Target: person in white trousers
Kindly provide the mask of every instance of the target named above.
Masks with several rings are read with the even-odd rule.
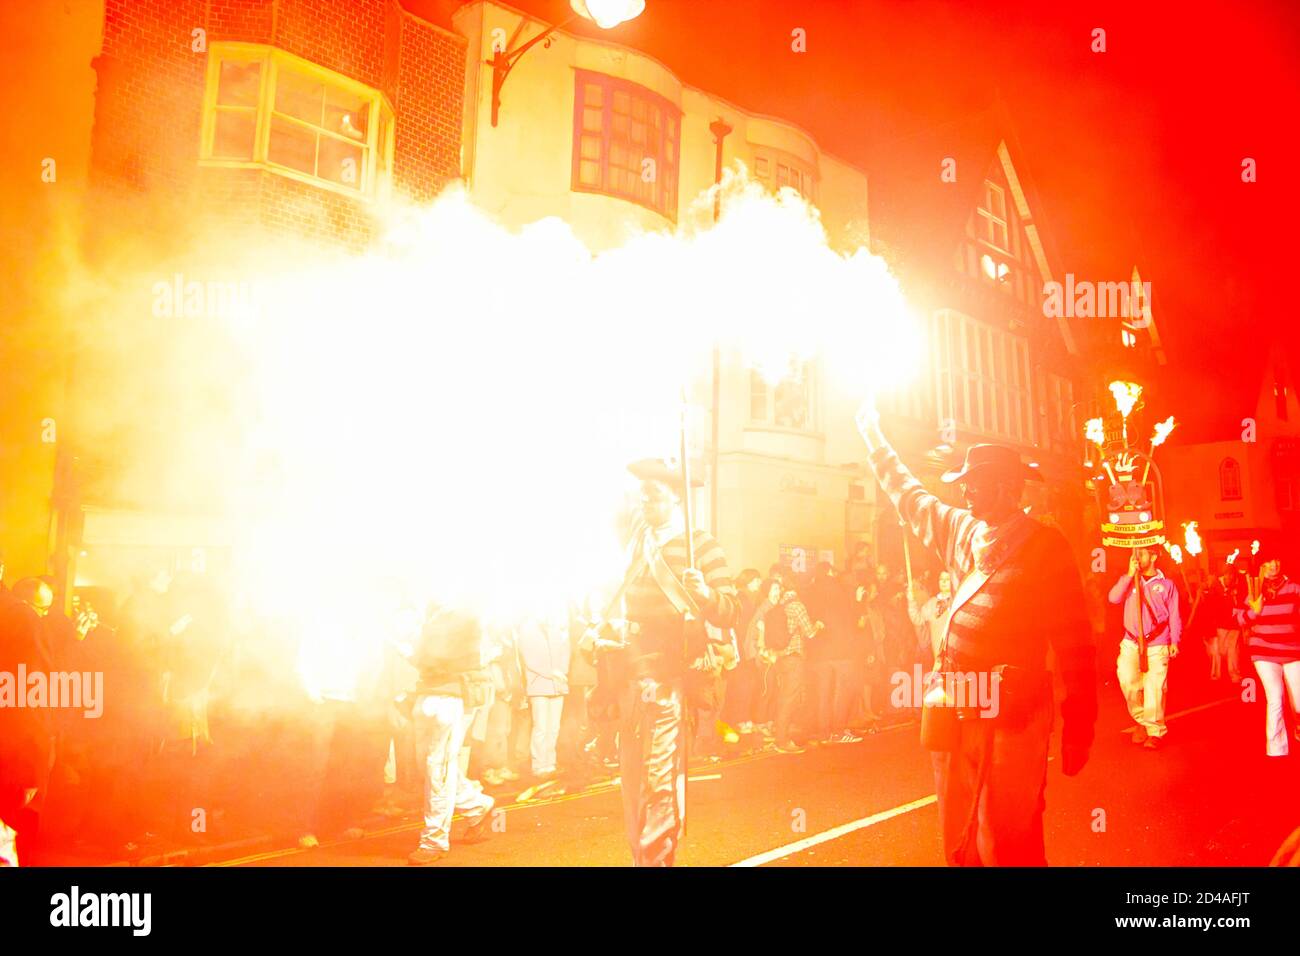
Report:
[[[470,824],[470,842],[485,822],[494,804],[493,798],[483,792],[481,786],[462,771],[460,757],[465,737],[474,716],[472,711],[467,715],[462,697],[445,694],[430,694],[417,697],[413,712],[417,751],[425,757],[424,808],[424,823],[418,850],[412,856],[412,863],[429,863],[449,852],[452,820],[456,811],[464,813]]]
[[[547,778],[557,773],[557,745],[564,702],[568,689],[568,672],[570,661],[570,632],[567,612],[558,611],[545,618],[526,622],[518,631],[518,645],[523,665],[525,686],[531,714],[530,758],[532,775],[537,778]]]
[[[1238,620],[1249,629],[1247,647],[1266,696],[1266,754],[1271,757],[1283,757],[1289,755],[1289,741],[1287,736],[1284,713],[1288,697],[1294,714],[1300,715],[1300,624],[1296,621],[1300,610],[1300,586],[1282,573],[1282,562],[1276,554],[1266,550],[1259,553],[1260,583],[1258,595],[1248,601],[1247,607],[1236,612]]]
[[[1108,596],[1112,604],[1122,604],[1125,635],[1121,642],[1116,666],[1117,677],[1129,711],[1137,726],[1132,735],[1133,742],[1152,750],[1159,749],[1167,733],[1165,717],[1169,661],[1177,656],[1181,634],[1181,620],[1177,589],[1158,569],[1155,548],[1135,548],[1127,573],[1118,580]],[[1147,670],[1142,672],[1139,635],[1145,639]]]

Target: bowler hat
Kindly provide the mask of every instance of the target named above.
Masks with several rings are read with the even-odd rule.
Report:
[[[941,477],[945,483],[961,481],[976,470],[996,471],[1011,476],[1034,479],[1041,481],[1042,477],[1035,465],[1027,465],[1022,462],[1018,453],[1011,447],[995,444],[975,444],[968,449],[963,465],[959,470],[945,472]]]
[[[683,488],[683,478],[680,462],[676,459],[649,458],[636,461],[628,465],[628,470],[633,476],[642,481],[653,481],[665,484],[679,491]],[[696,469],[691,468],[690,487],[702,487],[704,483],[697,475]]]

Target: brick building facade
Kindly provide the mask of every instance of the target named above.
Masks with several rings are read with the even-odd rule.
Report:
[[[95,82],[87,188],[82,219],[83,272],[93,297],[52,319],[71,356],[61,385],[67,405],[46,487],[52,487],[48,569],[83,584],[103,584],[103,569],[140,568],[204,549],[217,554],[227,547],[220,524],[221,479],[194,470],[200,447],[216,463],[233,453],[239,439],[222,430],[208,408],[237,400],[239,387],[220,351],[229,347],[214,323],[158,320],[156,288],[183,284],[214,285],[238,276],[248,251],[304,243],[327,252],[361,252],[378,237],[386,211],[402,200],[427,202],[460,177],[466,40],[412,13],[395,0],[103,0],[99,53],[92,60]]]
[[[420,201],[434,197],[449,180],[459,177],[465,40],[408,13],[394,0],[106,0],[102,52],[93,62],[98,75],[91,172],[94,187],[117,197],[135,192],[147,198],[151,216],[164,199],[181,208],[228,217],[240,222],[360,247],[373,237],[376,206],[389,191]],[[314,134],[318,155],[332,143],[345,151],[356,147],[327,129],[334,90],[353,83],[338,100],[372,91],[380,97],[368,118],[384,134],[391,113],[391,143],[379,142],[362,160],[386,168],[359,177],[355,191],[303,168],[287,147],[277,156],[277,136],[286,130],[301,138]],[[216,125],[219,141],[221,118],[246,116],[257,148],[236,158],[213,156],[205,123]],[[226,68],[212,61],[233,50],[253,81],[248,103],[226,107]],[[287,104],[286,77],[325,90],[324,122]],[[371,133],[348,128],[361,148]]]

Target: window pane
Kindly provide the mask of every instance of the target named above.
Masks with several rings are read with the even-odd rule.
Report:
[[[598,107],[586,107],[583,112],[583,130],[587,132],[598,132],[602,129],[603,119],[603,110]]]
[[[628,168],[630,161],[630,154],[628,149],[625,144],[616,140],[611,140],[610,145],[610,161],[611,165],[621,168]]]
[[[762,376],[756,371],[751,371],[750,408],[750,419],[757,421],[767,421],[767,388]]]
[[[612,107],[615,114],[625,116],[629,115],[631,108],[631,96],[629,92],[625,90],[614,90],[612,100]]]
[[[325,85],[319,82],[281,66],[278,71],[276,83],[275,110],[305,121],[317,126],[322,126]]]
[[[604,91],[602,85],[591,83],[586,83],[583,87],[583,101],[585,105],[598,107],[602,106],[604,101],[603,96]]]
[[[583,160],[599,160],[601,155],[601,141],[598,137],[590,136],[582,136],[580,144],[580,155]]]
[[[324,127],[327,131],[343,135],[355,141],[365,142],[367,133],[370,104],[363,97],[335,88],[328,88],[326,91]]]
[[[251,160],[253,156],[256,112],[252,110],[220,110],[216,110],[213,146],[213,157],[221,159],[234,159]]]
[[[272,117],[268,157],[273,162],[309,174],[315,174],[315,155],[317,134],[279,117]]]
[[[324,136],[320,138],[318,176],[324,179],[351,188],[360,190],[362,183],[363,146]]]
[[[261,63],[232,60],[221,62],[217,100],[218,104],[254,107],[258,104],[261,70]]]
[[[579,163],[579,181],[581,185],[592,188],[598,188],[601,184],[600,165],[597,161],[584,160]]]

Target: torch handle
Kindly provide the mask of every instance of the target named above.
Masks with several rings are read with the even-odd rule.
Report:
[[[693,513],[688,450],[688,408],[686,390],[682,389],[682,406],[680,420],[680,464],[683,486],[682,493],[688,568],[695,568],[695,554],[693,532]]]

